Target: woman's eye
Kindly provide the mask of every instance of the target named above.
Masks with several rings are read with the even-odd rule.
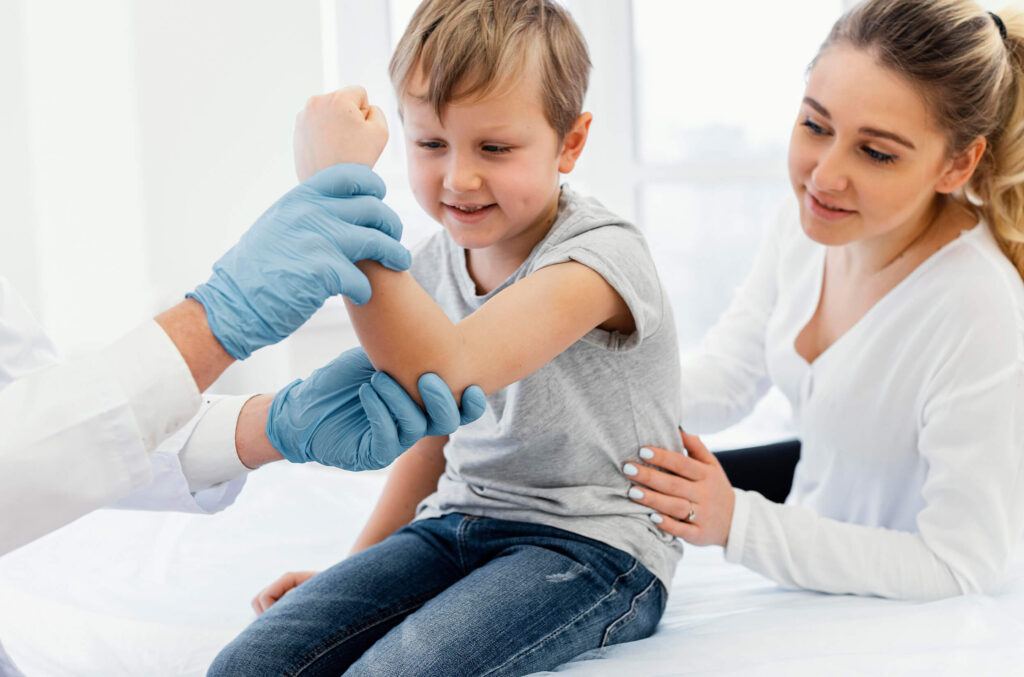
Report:
[[[511,147],[507,146],[503,146],[494,144],[487,144],[482,146],[482,150],[486,153],[493,154],[498,154],[510,152]]]
[[[817,135],[821,135],[826,133],[825,129],[821,126],[812,121],[810,118],[808,118],[801,124],[809,129],[812,133]]]
[[[862,148],[866,155],[873,161],[882,164],[888,164],[894,162],[897,156],[878,151],[868,146],[863,146]]]

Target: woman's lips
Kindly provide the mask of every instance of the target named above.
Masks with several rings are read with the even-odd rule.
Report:
[[[839,221],[854,213],[854,211],[831,206],[815,197],[810,191],[806,191],[806,195],[805,199],[808,208],[816,217],[829,221]]]

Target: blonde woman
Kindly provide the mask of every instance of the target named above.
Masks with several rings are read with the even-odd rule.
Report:
[[[729,310],[709,334],[701,353],[683,361],[683,427],[689,432],[711,432],[739,420],[773,383],[790,399],[804,448],[786,505],[775,504],[755,493],[733,489],[720,465],[695,436],[683,435],[690,456],[659,449],[641,449],[641,461],[624,465],[632,499],[652,509],[650,519],[664,530],[694,544],[724,546],[726,557],[789,587],[909,599],[930,599],[992,590],[1001,580],[1022,534],[1024,439],[1024,163],[1024,19],[1017,10],[992,14],[962,0],[869,0],[839,19],[811,66],[790,145],[789,170],[796,199],[769,231],[755,267]]]

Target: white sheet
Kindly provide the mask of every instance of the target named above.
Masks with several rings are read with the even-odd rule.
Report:
[[[383,483],[382,474],[352,474],[313,467],[277,464],[254,474],[235,506],[215,516],[101,511],[0,559],[0,639],[28,677],[202,675],[214,654],[253,618],[248,602],[256,591],[287,570],[323,568],[345,555]],[[580,676],[671,675],[974,674],[1001,675],[1024,674],[1024,551],[1018,558],[1010,579],[999,593],[921,604],[787,591],[746,570],[724,562],[719,548],[688,548],[675,579],[666,614],[656,634],[648,640],[610,648],[561,667],[557,673]]]

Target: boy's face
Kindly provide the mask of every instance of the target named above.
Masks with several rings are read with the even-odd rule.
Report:
[[[540,96],[540,78],[535,68],[526,68],[511,87],[482,99],[456,102],[445,106],[443,124],[430,105],[417,96],[426,93],[426,81],[412,81],[402,101],[410,183],[420,205],[445,228],[458,245],[467,249],[498,247],[505,251],[527,253],[547,233],[557,210],[560,168],[567,172],[573,165],[564,163],[565,146],[545,117]]]

